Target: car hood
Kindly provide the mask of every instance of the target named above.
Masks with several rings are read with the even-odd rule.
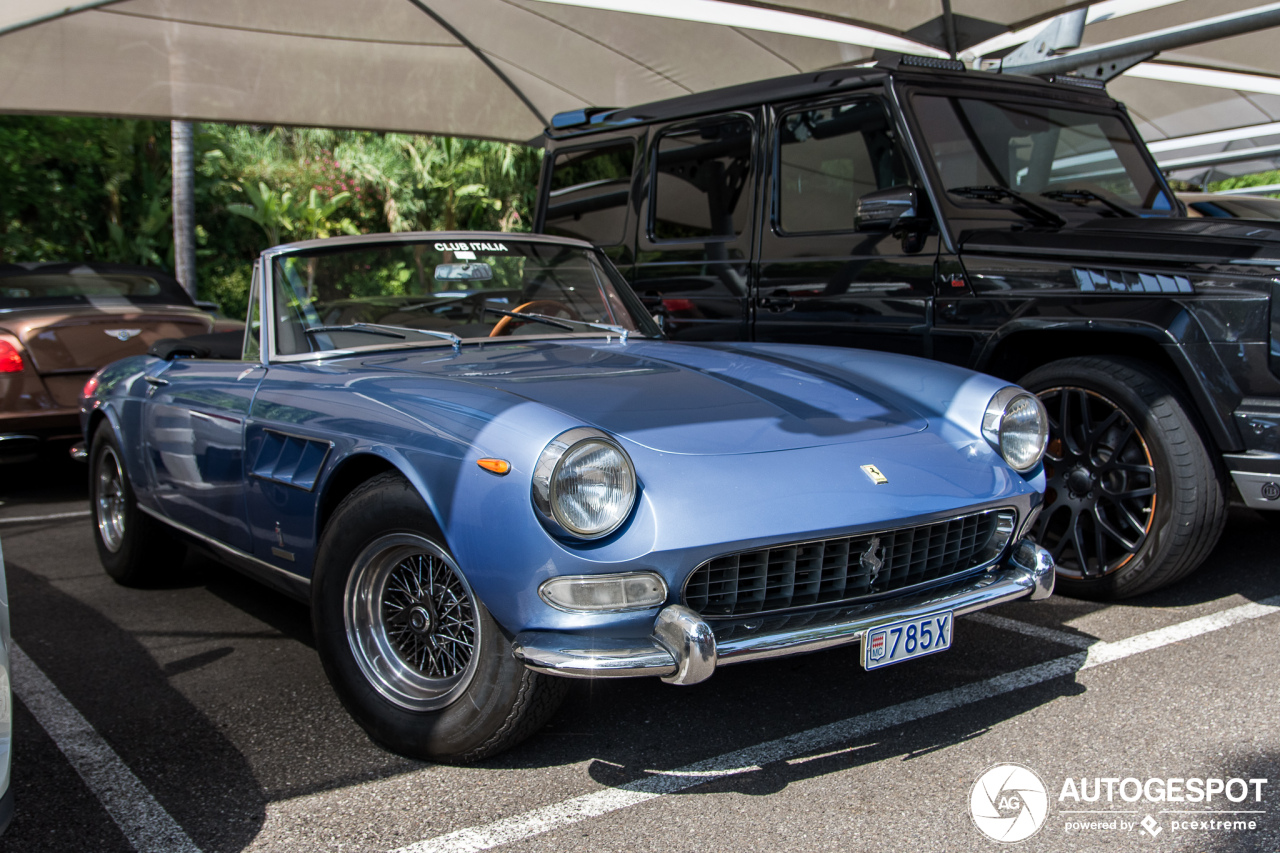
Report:
[[[1020,231],[982,230],[968,232],[962,236],[962,251],[1080,257],[1085,265],[1104,259],[1145,262],[1157,259],[1162,263],[1209,262],[1231,264],[1280,264],[1280,222],[1203,218],[1100,218],[1057,230],[1041,229]]]
[[[572,418],[657,451],[681,454],[747,454],[879,439],[919,432],[928,428],[928,419],[898,396],[851,371],[752,345],[695,345],[635,340],[622,344],[597,340],[545,341],[463,349],[458,356],[444,360],[393,358],[367,360],[366,367],[415,371],[499,391],[558,410]],[[879,354],[865,353],[871,376]]]

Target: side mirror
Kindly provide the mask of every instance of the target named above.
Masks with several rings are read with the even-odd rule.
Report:
[[[897,186],[865,194],[858,199],[855,217],[855,230],[860,231],[889,231],[895,229],[899,224],[906,225],[917,217],[918,200],[916,190],[907,186]]]

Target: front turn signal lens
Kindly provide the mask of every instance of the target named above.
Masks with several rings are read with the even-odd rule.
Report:
[[[539,596],[554,608],[572,612],[618,612],[648,609],[659,606],[666,601],[668,591],[662,576],[651,572],[631,572],[618,574],[566,576],[553,578],[543,583],[539,589]]]

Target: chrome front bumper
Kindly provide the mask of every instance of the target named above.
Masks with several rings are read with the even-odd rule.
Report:
[[[532,670],[578,678],[656,676],[669,683],[694,684],[707,679],[719,665],[812,652],[858,642],[867,631],[883,624],[949,609],[956,617],[1019,598],[1044,599],[1052,594],[1054,586],[1054,562],[1048,552],[1028,540],[1021,541],[1003,568],[988,572],[963,585],[877,602],[795,614],[741,619],[713,625],[683,605],[668,605],[659,612],[652,634],[645,641],[612,639],[573,634],[529,631],[515,636],[513,654]]]

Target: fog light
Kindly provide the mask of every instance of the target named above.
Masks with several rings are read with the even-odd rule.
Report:
[[[627,611],[648,609],[663,604],[667,597],[667,587],[661,576],[650,572],[635,572],[620,574],[565,576],[553,578],[543,583],[539,589],[539,595],[551,606],[561,610],[574,612]]]

